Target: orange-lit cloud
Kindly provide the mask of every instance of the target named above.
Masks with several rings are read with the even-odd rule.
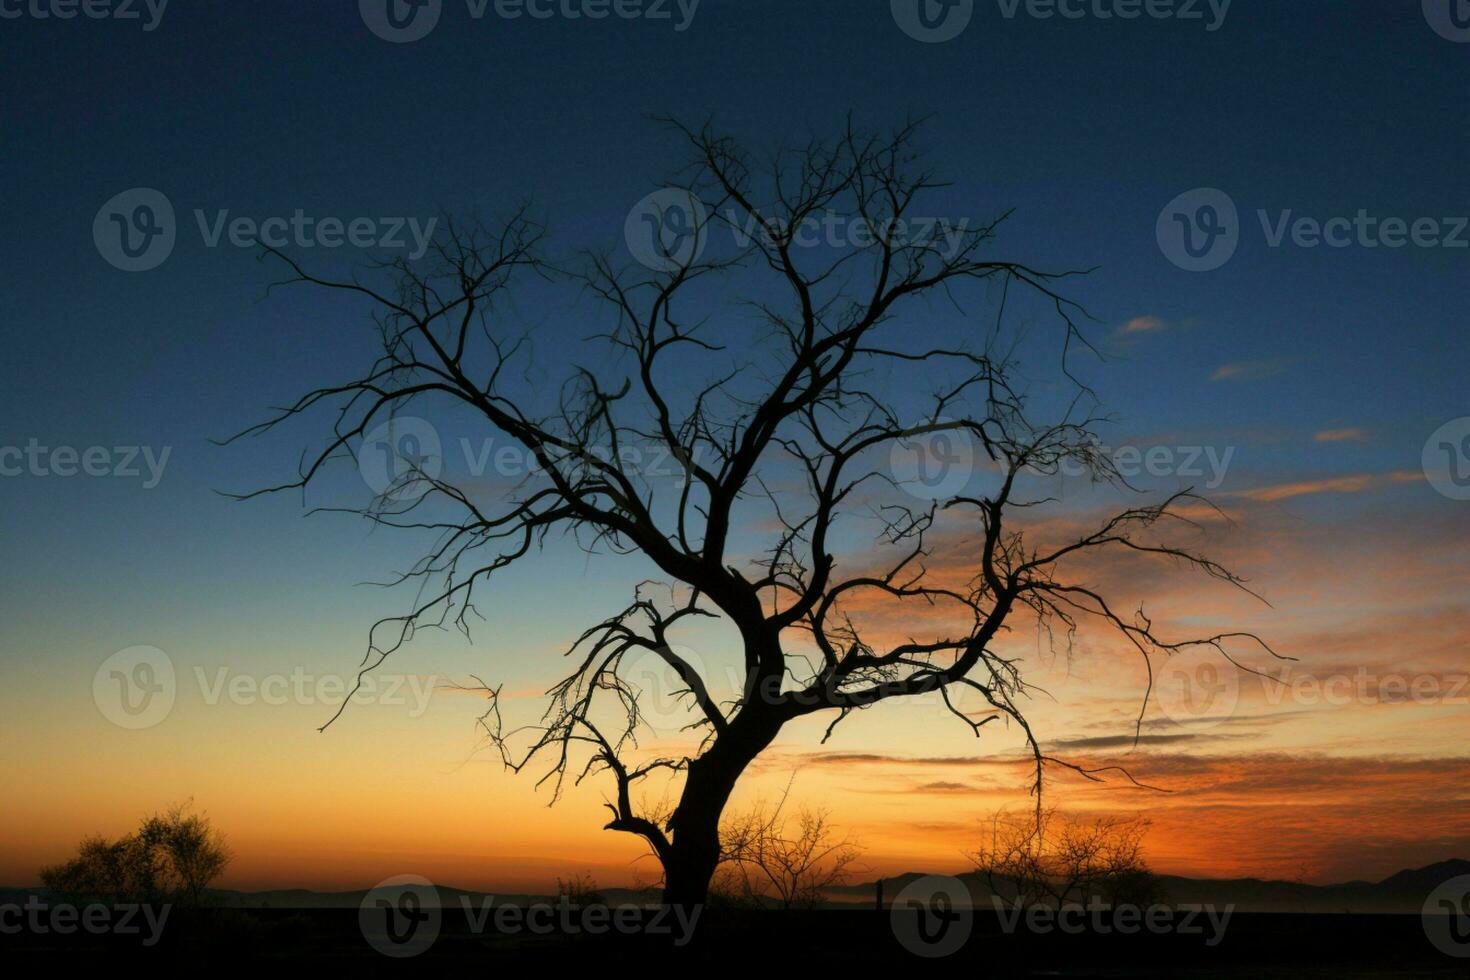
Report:
[[[1389,484],[1411,482],[1423,480],[1423,474],[1415,471],[1397,471],[1383,474],[1357,474],[1312,480],[1305,480],[1239,491],[1235,495],[1259,502],[1275,502],[1302,496],[1329,493],[1359,493]]]
[[[1343,428],[1326,430],[1315,432],[1314,441],[1327,443],[1355,441],[1366,441],[1369,437],[1367,430],[1359,427],[1349,427]]]
[[[1285,364],[1278,360],[1265,360],[1261,361],[1246,361],[1226,363],[1215,370],[1209,379],[1216,382],[1230,380],[1241,381],[1263,379],[1280,373],[1284,370]]]
[[[1117,333],[1121,335],[1132,335],[1159,332],[1168,328],[1169,324],[1160,317],[1149,315],[1136,317],[1128,321],[1118,328]]]

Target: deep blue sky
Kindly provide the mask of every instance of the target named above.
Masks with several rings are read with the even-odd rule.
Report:
[[[932,112],[925,140],[954,187],[936,199],[936,213],[982,216],[1017,208],[1001,247],[1036,265],[1100,267],[1073,291],[1100,318],[1096,335],[1119,356],[1089,375],[1130,432],[1250,443],[1236,486],[1311,474],[1414,469],[1427,432],[1464,409],[1467,249],[1268,249],[1253,216],[1257,208],[1307,215],[1452,216],[1470,212],[1464,181],[1470,49],[1431,32],[1416,0],[1236,1],[1218,32],[1194,22],[1005,19],[986,1],[957,40],[921,45],[897,29],[886,0],[704,0],[689,30],[641,21],[473,21],[451,0],[436,31],[417,43],[392,45],[368,33],[354,3],[173,1],[153,32],[132,21],[0,20],[0,112],[6,180],[0,182],[6,379],[0,398],[5,442],[172,446],[167,480],[153,491],[124,480],[0,480],[0,527],[7,553],[0,584],[20,608],[7,629],[28,638],[52,624],[63,597],[76,593],[138,621],[199,613],[229,595],[260,590],[290,607],[305,587],[373,578],[392,545],[375,541],[364,570],[342,552],[362,529],[297,521],[295,501],[231,505],[208,492],[254,485],[291,471],[296,446],[213,447],[206,442],[256,420],[265,407],[358,367],[368,340],[360,320],[307,294],[262,299],[270,274],[241,249],[203,247],[192,209],[247,215],[422,215],[534,199],[564,246],[619,246],[625,212],[681,157],[646,114],[709,117],[759,146],[834,127],[848,111],[874,127]],[[1246,219],[1240,252],[1223,270],[1191,275],[1167,263],[1154,241],[1155,217],[1174,195],[1204,185],[1227,190]],[[180,242],[162,268],[130,275],[105,264],[91,242],[92,219],[104,200],[136,185],[160,189],[179,212]],[[1311,432],[1361,425],[1377,436],[1365,445],[1315,446]],[[1171,327],[1124,345],[1109,338],[1122,323],[1157,316]],[[1211,383],[1211,374],[1227,363],[1248,363],[1261,379]],[[561,317],[545,329],[583,333],[587,322]],[[329,267],[358,259],[346,251],[320,256]]]
[[[318,738],[334,703],[206,705],[194,671],[351,673],[371,620],[405,611],[410,597],[352,585],[386,578],[418,557],[414,543],[349,518],[307,518],[294,495],[238,504],[214,492],[255,488],[293,476],[302,432],[220,448],[212,444],[308,389],[359,374],[375,341],[360,308],[299,289],[266,293],[276,272],[242,248],[205,246],[192,215],[420,218],[533,201],[560,251],[607,248],[625,261],[624,218],[685,155],[649,114],[715,122],[758,149],[836,130],[848,113],[870,128],[932,114],[923,136],[934,168],[954,182],[919,209],[979,221],[1014,208],[997,253],[1044,268],[1098,267],[1068,290],[1099,318],[1090,328],[1108,363],[1076,363],[1115,416],[1120,440],[1234,452],[1220,497],[1247,512],[1228,559],[1280,604],[1230,628],[1257,629],[1303,655],[1303,671],[1349,663],[1463,673],[1466,503],[1436,494],[1419,475],[1425,441],[1445,420],[1469,417],[1470,248],[1269,248],[1254,215],[1453,219],[1466,217],[1470,49],[1433,31],[1420,0],[1235,0],[1218,31],[1193,21],[1004,18],[996,0],[976,0],[972,24],[954,40],[924,45],[899,29],[888,0],[703,0],[686,31],[664,22],[470,19],[464,0],[445,0],[439,27],[419,42],[393,45],[369,32],[355,0],[170,0],[160,22],[34,18],[35,0],[0,0],[0,454],[27,445],[168,449],[164,479],[0,476],[0,768],[19,788],[0,819],[0,884],[26,882],[88,832],[120,833],[136,813],[194,794],[233,836],[241,883],[354,887],[407,870],[463,886],[520,882],[486,856],[522,861],[544,885],[548,849],[577,862],[603,815],[589,786],[571,816],[549,817],[529,784],[458,764],[473,753],[479,700],[440,698],[422,720],[377,704]],[[1465,853],[1467,807],[1440,789],[1463,784],[1463,705],[1394,712],[1369,705],[1351,713],[1284,710],[1301,728],[1246,727],[1240,751],[1280,751],[1198,777],[1209,796],[1182,794],[1158,867],[1220,877],[1244,874],[1367,878]],[[486,621],[471,646],[424,636],[394,664],[407,675],[482,676],[514,693],[543,690],[559,669],[545,656],[627,602],[630,581],[646,571],[562,549],[475,599]],[[941,870],[969,845],[978,797],[870,796],[872,770],[836,770],[827,784],[845,826],[874,813],[874,843],[900,854],[935,814],[956,830],[878,868]],[[134,644],[164,649],[179,667],[180,707],[166,722],[137,733],[113,726],[93,698],[99,664]],[[1239,251],[1219,270],[1191,274],[1169,262],[1154,237],[1162,208],[1184,191],[1222,189],[1241,212]],[[164,193],[178,215],[178,244],[159,268],[130,274],[108,264],[93,241],[93,219],[114,195],[141,186]],[[1142,681],[1103,655],[1060,697],[1045,737],[1116,736],[1130,730]],[[536,288],[515,304],[553,378],[580,338],[609,326],[563,288]],[[985,751],[941,711],[844,731],[843,749],[938,753]],[[1316,752],[1433,757],[1395,784],[1374,767],[1297,765]],[[1200,623],[1226,610],[1190,578],[1150,598]],[[902,328],[961,340],[977,326],[938,308]],[[298,252],[311,267],[342,273],[367,257],[347,249]],[[1255,827],[1236,833],[1219,815],[1233,804]],[[366,496],[349,469],[334,486]]]

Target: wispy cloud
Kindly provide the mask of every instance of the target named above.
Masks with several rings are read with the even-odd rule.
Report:
[[[1220,742],[1255,737],[1247,733],[1173,733],[1169,734],[1125,734],[1053,740],[1048,743],[1049,747],[1064,749],[1083,749],[1133,748],[1154,745],[1174,745],[1190,743]]]
[[[997,762],[996,756],[917,757],[885,753],[848,753],[814,752],[800,754],[800,760],[803,765],[825,766],[829,765],[844,766],[867,765],[972,766],[988,765]]]
[[[1314,436],[1314,441],[1328,443],[1355,441],[1367,441],[1368,433],[1365,429],[1358,427],[1337,428],[1317,432]]]
[[[1226,363],[1215,370],[1210,377],[1210,381],[1242,381],[1262,379],[1281,373],[1285,367],[1284,362],[1277,360],[1268,360],[1264,361],[1243,361]]]
[[[1302,496],[1329,493],[1359,493],[1398,483],[1410,482],[1422,479],[1422,474],[1414,471],[1396,471],[1383,474],[1357,474],[1312,480],[1304,480],[1255,488],[1238,492],[1233,495],[1259,502],[1275,502]]]
[[[1117,329],[1116,334],[1120,336],[1127,336],[1160,332],[1169,328],[1169,322],[1157,316],[1148,315],[1132,318]]]
[[[948,781],[936,781],[926,783],[913,787],[909,792],[924,793],[974,794],[992,791],[990,787],[981,787],[968,784]]]

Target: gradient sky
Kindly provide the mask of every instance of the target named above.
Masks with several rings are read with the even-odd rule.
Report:
[[[1058,779],[1057,802],[1068,808],[1150,814],[1154,865],[1169,872],[1350,879],[1470,853],[1467,556],[1470,504],[1437,494],[1420,472],[1424,443],[1441,424],[1467,414],[1470,248],[1269,248],[1255,213],[1450,219],[1470,213],[1465,164],[1470,47],[1438,36],[1415,0],[1235,1],[1219,30],[1183,21],[1006,18],[987,0],[957,39],[921,45],[897,28],[887,0],[703,0],[686,31],[650,21],[474,20],[449,0],[438,29],[417,43],[390,44],[370,34],[353,3],[172,1],[154,30],[117,20],[0,19],[4,386],[0,388],[0,445],[141,446],[171,450],[164,478],[0,477],[0,759],[9,804],[0,815],[0,883],[25,884],[88,832],[121,833],[142,813],[191,795],[229,835],[238,856],[225,885],[364,887],[389,874],[417,873],[465,887],[544,887],[554,875],[588,868],[606,885],[654,874],[632,839],[600,832],[601,786],[579,789],[550,811],[529,780],[504,774],[475,738],[480,699],[438,690],[424,704],[366,704],[319,736],[334,703],[210,704],[197,676],[350,675],[372,619],[401,610],[408,597],[367,587],[415,557],[407,542],[345,518],[305,518],[299,497],[236,503],[216,495],[290,477],[302,443],[278,439],[214,447],[271,406],[363,366],[374,336],[355,311],[306,292],[265,293],[272,274],[245,249],[205,246],[192,214],[428,217],[533,198],[561,248],[619,248],[627,211],[683,158],[649,113],[717,122],[757,146],[833,129],[849,111],[872,127],[931,112],[924,145],[953,185],[934,196],[931,213],[984,218],[1014,207],[1000,247],[1040,267],[1098,267],[1071,290],[1099,318],[1090,333],[1109,358],[1083,367],[1113,415],[1118,443],[1234,452],[1216,498],[1237,523],[1208,529],[1214,549],[1272,601],[1270,609],[1174,576],[1098,567],[1095,578],[1145,595],[1168,623],[1245,625],[1300,659],[1293,676],[1434,679],[1439,696],[1322,698],[1241,681],[1234,714],[1183,722],[1155,712],[1133,746],[1141,671],[1101,637],[1035,668],[1056,700],[1036,707],[1039,728],[1075,759],[1120,764],[1170,794]],[[797,726],[763,761],[744,798],[777,792],[795,770],[794,795],[826,802],[880,871],[960,867],[984,811],[1026,803],[1012,735],[978,743],[930,704],[859,717],[819,748],[817,726]],[[621,606],[641,569],[558,548],[478,602],[488,621],[471,644],[433,637],[410,647],[393,672],[422,682],[493,677],[529,694],[557,678],[554,656],[586,624]],[[166,720],[141,732],[112,726],[92,702],[93,673],[110,654],[141,643],[166,651],[180,671],[178,702]],[[131,275],[104,263],[91,239],[103,202],[134,186],[160,189],[179,213],[179,243],[161,268]],[[1239,252],[1214,272],[1185,273],[1160,253],[1154,223],[1169,200],[1199,186],[1226,190],[1243,215]],[[592,333],[592,308],[555,306],[533,291],[518,309],[547,351]],[[364,261],[362,252],[316,249],[305,256],[334,272]],[[938,315],[936,336],[967,329]]]

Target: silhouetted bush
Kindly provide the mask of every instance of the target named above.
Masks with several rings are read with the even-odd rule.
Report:
[[[42,869],[40,877],[44,886],[72,901],[169,903],[193,906],[200,904],[205,887],[226,868],[231,857],[223,838],[205,815],[189,813],[190,803],[183,803],[143,819],[137,832],[112,841],[99,835],[83,839],[74,857],[60,864]]]

